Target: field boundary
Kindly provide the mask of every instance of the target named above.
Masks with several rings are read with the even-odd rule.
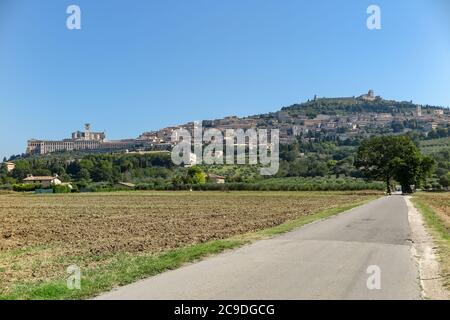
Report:
[[[141,255],[121,254],[115,257],[106,265],[93,269],[88,270],[82,273],[80,290],[71,290],[67,288],[66,279],[31,284],[27,283],[17,284],[12,294],[0,295],[0,300],[23,299],[41,300],[46,299],[52,300],[61,299],[87,299],[121,286],[171,270],[178,268],[186,264],[199,261],[207,257],[250,244],[259,240],[271,238],[277,235],[288,232],[308,224],[322,220],[350,210],[368,203],[382,196],[375,195],[369,199],[348,205],[332,208],[285,222],[281,225],[220,240],[215,240],[179,248],[156,254]]]

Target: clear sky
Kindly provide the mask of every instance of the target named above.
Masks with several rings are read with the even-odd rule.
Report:
[[[106,130],[109,139],[136,137],[142,132],[193,120],[212,119],[229,115],[243,116],[278,110],[282,106],[306,100],[316,94],[320,96],[350,96],[362,94],[372,87],[375,93],[387,98],[446,106],[450,105],[450,2],[445,0],[292,0],[127,0],[0,0],[0,157],[24,152],[28,138],[55,139],[65,138],[89,121],[95,130]],[[366,26],[367,8],[371,3],[381,6],[382,30],[368,30]],[[71,3],[81,7],[81,30],[67,30],[66,25],[66,9]]]

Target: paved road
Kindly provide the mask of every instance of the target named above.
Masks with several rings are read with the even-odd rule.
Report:
[[[407,206],[402,196],[392,196],[379,199],[366,205],[323,221],[314,223],[272,239],[259,241],[251,245],[216,256],[194,264],[128,285],[98,297],[98,299],[420,299],[420,292],[416,262],[412,256]],[[381,289],[368,290],[367,285],[368,274],[367,268],[373,265],[379,266]]]

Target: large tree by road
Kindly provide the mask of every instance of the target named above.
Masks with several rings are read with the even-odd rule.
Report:
[[[362,142],[358,150],[355,164],[363,173],[366,177],[374,179],[380,179],[386,182],[387,193],[391,192],[391,183],[393,179],[401,183],[403,193],[412,193],[412,185],[419,186],[431,174],[434,164],[434,160],[428,157],[422,155],[420,151],[408,136],[376,136]]]

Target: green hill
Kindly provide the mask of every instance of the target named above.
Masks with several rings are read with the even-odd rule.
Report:
[[[393,114],[404,113],[410,113],[415,111],[418,105],[411,102],[387,100],[378,97],[373,101],[369,101],[354,97],[350,97],[346,98],[320,98],[282,108],[282,111],[287,111],[291,116],[300,115],[314,117],[319,114],[332,115],[345,115],[359,113],[389,113]],[[441,109],[441,107],[431,106],[422,106],[423,111],[426,112],[432,109]]]

